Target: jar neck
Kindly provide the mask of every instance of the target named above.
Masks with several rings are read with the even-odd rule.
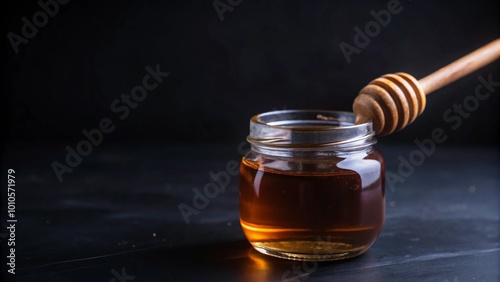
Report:
[[[328,157],[332,156],[339,157],[344,157],[349,155],[356,154],[364,152],[369,152],[373,150],[373,145],[376,144],[376,139],[372,138],[370,141],[366,142],[359,146],[343,147],[330,146],[319,149],[318,147],[307,148],[295,148],[291,147],[285,148],[279,148],[259,145],[255,144],[251,144],[251,150],[256,153],[270,156],[285,157],[302,157],[306,158],[313,157]]]
[[[355,124],[355,117],[353,113],[347,112],[312,110],[287,110],[285,111],[276,111],[255,115],[250,122],[250,134],[247,139],[252,146],[253,151],[263,154],[275,156],[323,156],[345,154],[371,148],[376,142],[371,122],[360,124]]]

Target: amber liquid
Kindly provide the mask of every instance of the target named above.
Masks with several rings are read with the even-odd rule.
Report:
[[[383,165],[375,181],[363,187],[360,174],[351,170],[337,168],[327,173],[292,173],[275,170],[263,169],[256,164],[243,159],[240,170],[240,221],[244,232],[250,242],[258,251],[275,256],[299,260],[326,260],[341,259],[356,256],[364,252],[373,244],[381,230],[384,221],[385,207],[384,189],[382,181]]]

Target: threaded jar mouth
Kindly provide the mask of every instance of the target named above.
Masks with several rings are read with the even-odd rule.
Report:
[[[313,150],[321,151],[352,150],[359,149],[370,146],[376,143],[372,123],[370,122],[359,124],[355,124],[355,115],[351,112],[319,110],[283,110],[261,113],[253,116],[250,121],[250,133],[246,140],[254,147],[258,149],[283,151],[286,150]]]

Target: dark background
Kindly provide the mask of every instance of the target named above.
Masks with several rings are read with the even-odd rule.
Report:
[[[220,20],[212,1],[72,1],[59,7],[59,12],[15,53],[6,36],[10,31],[21,35],[22,17],[31,18],[41,7],[33,0],[2,3],[2,32],[4,36],[1,80],[1,177],[5,180],[7,169],[15,169],[18,186],[16,199],[18,281],[111,281],[111,271],[125,268],[140,281],[236,281],[278,281],[296,262],[269,258],[254,251],[246,241],[239,225],[237,176],[232,177],[225,193],[213,199],[208,207],[186,225],[176,205],[193,202],[193,190],[210,182],[209,172],[224,171],[228,162],[241,159],[240,145],[248,133],[249,118],[256,113],[279,109],[316,108],[349,111],[357,92],[371,80],[384,74],[402,71],[422,77],[500,36],[499,1],[401,1],[402,11],[348,63],[338,46],[342,41],[353,45],[354,27],[363,28],[372,18],[369,11],[386,9],[387,1],[255,1],[245,0]],[[406,180],[386,189],[387,215],[384,230],[370,251],[357,259],[320,265],[309,281],[332,281],[332,277],[345,281],[475,281],[498,281],[499,217],[499,88],[455,130],[442,114],[474,93],[480,75],[500,82],[498,61],[430,95],[425,113],[405,130],[379,139],[379,146],[386,157],[387,170],[397,174],[401,160],[419,151],[413,141],[430,138],[432,130],[440,126],[448,137]],[[59,182],[51,165],[55,161],[65,164],[67,145],[74,149],[84,137],[81,131],[95,129],[102,118],[110,118],[116,127],[97,148]],[[122,121],[109,107],[113,101],[143,82],[147,66],[156,67],[171,74]],[[2,275],[5,276],[6,188],[2,181],[1,204]]]
[[[499,36],[499,1],[400,1],[404,11],[392,17],[391,22],[358,54],[353,54],[348,64],[339,46],[342,41],[353,45],[354,26],[363,28],[372,18],[369,11],[386,9],[387,1],[244,1],[231,12],[224,12],[222,23],[211,1],[122,1],[118,2],[86,1],[70,1],[26,44],[19,45],[20,52],[16,54],[5,36],[2,72],[2,111],[6,128],[3,139],[7,144],[30,143],[60,143],[73,146],[84,138],[81,131],[96,128],[103,117],[110,117],[118,129],[105,136],[105,142],[146,142],[171,143],[240,142],[248,134],[248,120],[254,114],[275,109],[315,108],[350,111],[353,99],[361,88],[371,80],[386,73],[404,71],[420,78]],[[498,62],[487,67],[429,96],[426,111],[415,123],[403,131],[385,138],[383,142],[410,142],[416,138],[427,138],[434,127],[443,127],[449,135],[448,144],[498,144],[499,97],[497,90],[455,131],[443,119],[443,113],[456,103],[461,104],[466,96],[474,94],[478,76],[493,73],[493,79],[499,81]],[[170,72],[170,76],[122,121],[109,109],[112,101],[142,82],[147,64],[153,67],[159,63],[162,71]],[[35,1],[11,2],[3,11],[4,34],[11,32],[21,35],[21,17],[31,18],[40,8]]]

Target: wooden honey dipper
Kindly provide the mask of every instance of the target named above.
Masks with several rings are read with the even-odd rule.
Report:
[[[414,77],[406,73],[387,74],[372,81],[360,91],[353,104],[353,111],[356,117],[356,124],[372,121],[376,133],[381,136],[391,134],[392,132],[400,130],[415,120],[416,117],[422,113],[426,105],[426,96],[434,91],[447,85],[500,58],[500,39],[496,39],[490,43],[474,51],[417,81]]]

